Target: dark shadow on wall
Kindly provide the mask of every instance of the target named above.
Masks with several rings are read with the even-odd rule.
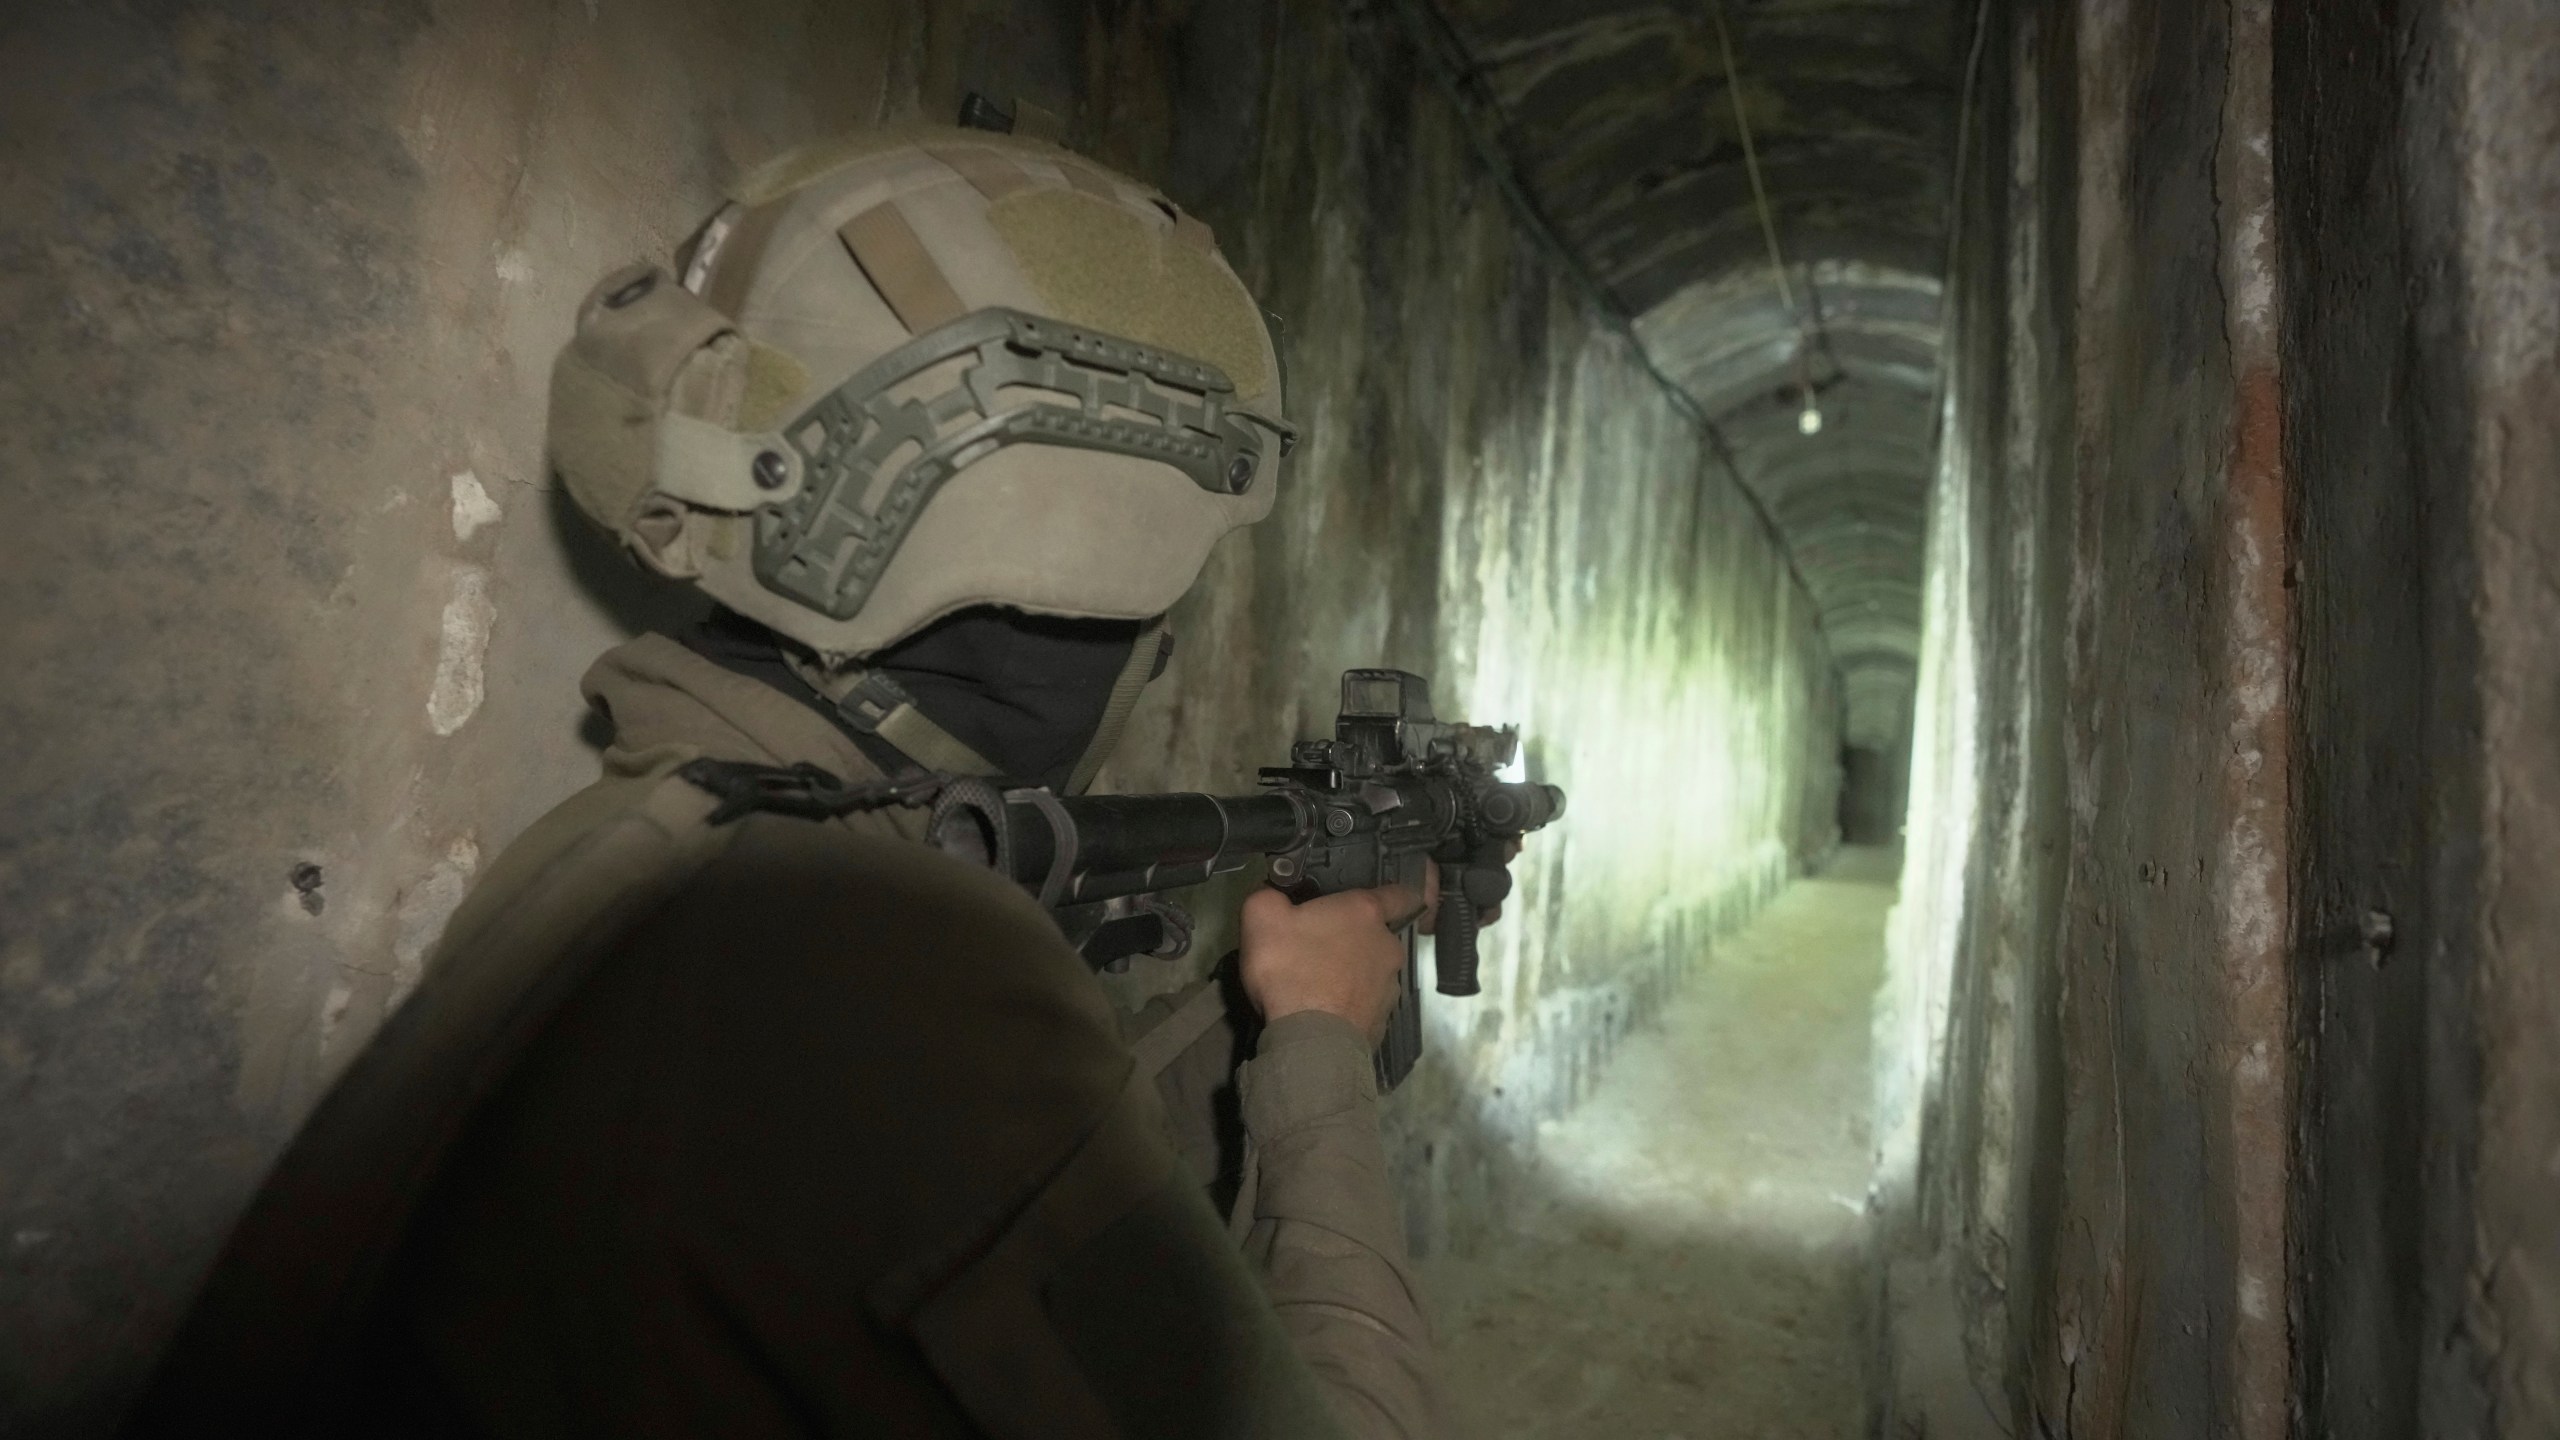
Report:
[[[2493,1228],[2474,1219],[2482,1154],[2475,1006],[2494,1003],[2479,971],[2494,957],[2492,881],[2470,818],[2484,813],[2482,559],[2474,539],[2475,418],[2500,397],[2482,394],[2476,355],[2461,340],[2476,280],[2464,262],[2465,232],[2496,224],[2499,200],[2463,182],[2461,111],[2510,99],[2462,94],[2447,29],[2525,17],[2523,9],[2413,1],[2388,6],[2278,6],[2275,108],[2281,209],[2317,220],[2281,228],[2287,284],[2285,445],[2296,505],[2301,703],[2297,707],[2296,962],[2308,990],[2296,1022],[2306,1062],[2296,1131],[2300,1411],[2308,1433],[2336,1436],[2545,1432],[2528,1420],[2505,1430],[2489,1417],[2498,1336],[2469,1315]]]

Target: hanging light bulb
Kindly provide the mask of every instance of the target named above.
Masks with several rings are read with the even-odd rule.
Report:
[[[1814,341],[1809,331],[1799,335],[1795,358],[1796,363],[1795,390],[1800,403],[1798,426],[1801,435],[1811,437],[1820,433],[1825,422],[1819,407],[1819,389],[1814,382],[1812,352]]]

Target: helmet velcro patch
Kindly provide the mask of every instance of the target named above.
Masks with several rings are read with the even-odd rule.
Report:
[[[1261,317],[1249,296],[1210,249],[1175,235],[1174,221],[1144,217],[1127,205],[1077,189],[1040,188],[1013,193],[989,207],[989,220],[1058,318],[1213,363],[1231,379],[1240,398],[1251,400],[1275,389]]]
[[[874,288],[912,335],[920,335],[958,319],[969,310],[895,201],[889,201],[866,210],[841,226],[837,233]]]

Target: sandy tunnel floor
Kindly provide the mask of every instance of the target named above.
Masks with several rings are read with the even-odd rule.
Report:
[[[1864,1208],[1869,1172],[1869,1014],[1898,861],[1890,851],[1849,849],[1823,874],[1798,882],[1717,951],[1653,1027],[1629,1039],[1590,1099],[1573,1114],[1543,1126],[1538,1169],[1547,1197],[1483,1254],[1435,1263],[1429,1277],[1439,1316],[1459,1435],[1707,1440],[1716,1437],[1859,1437],[1867,1432],[1865,1356],[1873,1283],[1866,1269]]]

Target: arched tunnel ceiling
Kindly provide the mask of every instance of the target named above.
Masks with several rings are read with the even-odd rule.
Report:
[[[1723,0],[1740,85],[1796,307],[1780,298],[1754,206],[1711,0],[1432,0],[1499,110],[1500,143],[1544,218],[1628,315],[1658,367],[1692,394],[1720,432],[1742,478],[1769,508],[1819,608],[1848,695],[1850,743],[1881,747],[1901,740],[1917,663],[1925,496],[1932,469],[1950,168],[1969,8],[1953,0]],[[1823,421],[1818,434],[1801,433],[1802,381],[1810,378]]]

